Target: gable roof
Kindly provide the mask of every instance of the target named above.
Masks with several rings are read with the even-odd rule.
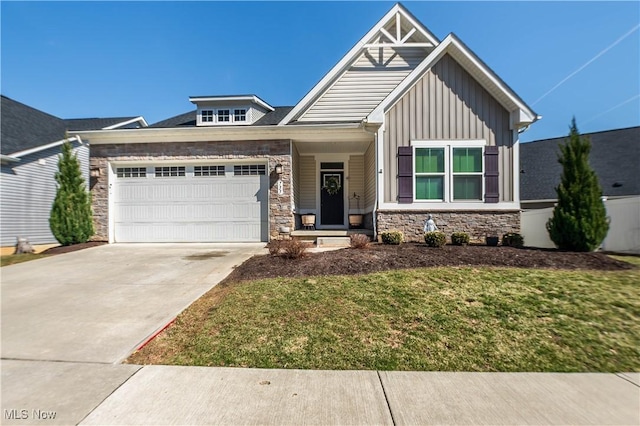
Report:
[[[640,126],[634,127],[597,132],[581,135],[589,137],[591,144],[591,150],[589,160],[591,166],[598,176],[601,187],[605,196],[623,196],[640,195],[640,180],[638,172],[640,168]],[[553,200],[558,199],[554,188],[559,184],[562,168],[557,159],[560,151],[559,146],[565,143],[568,137],[564,137],[541,140],[520,144],[520,197],[522,201],[531,200]]]
[[[191,127],[197,127],[196,121],[197,119],[197,110],[193,110],[155,123],[148,126],[151,128],[168,128]],[[250,125],[248,126],[256,126],[277,125],[282,119],[294,107],[288,106],[283,107],[270,107],[274,110],[268,112],[258,120]]]
[[[468,72],[503,106],[512,113],[511,124],[512,128],[519,128],[530,124],[541,118],[494,72],[454,34],[450,33],[429,55],[425,60],[406,77],[404,81],[393,90],[369,115],[366,120],[373,123],[383,123],[384,113],[400,100],[405,93],[432,67],[446,54],[450,55]]]
[[[143,117],[139,116],[132,116],[128,117],[119,117],[97,118],[66,119],[64,120],[67,126],[68,130],[72,131],[74,130],[78,131],[119,128],[132,128],[147,127],[147,124]]]
[[[53,142],[64,138],[67,129],[64,120],[16,101],[1,94],[1,103],[0,107],[1,119],[0,129],[1,135],[1,154],[8,155],[33,148]]]
[[[285,125],[300,117],[320,98],[343,73],[351,67],[368,47],[375,46],[395,47],[408,46],[404,42],[411,38],[423,41],[423,43],[414,43],[413,46],[432,47],[439,45],[439,40],[401,4],[397,3],[355,44],[352,48],[296,105],[281,121],[278,125]],[[402,33],[404,23],[410,24],[412,28],[406,34]],[[396,29],[396,34],[390,34],[386,27],[393,24]]]
[[[94,118],[80,119],[62,119],[29,106],[0,94],[1,100],[0,110],[1,118],[1,126],[0,130],[1,140],[0,146],[2,155],[10,157],[18,157],[44,149],[48,148],[56,144],[62,144],[69,131],[80,131],[128,127],[126,126],[146,127],[147,123],[142,116],[134,117]]]

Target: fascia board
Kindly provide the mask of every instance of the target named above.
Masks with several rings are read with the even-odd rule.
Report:
[[[70,137],[70,138],[57,141],[26,150],[13,153],[8,156],[13,157],[19,158],[51,148],[62,145],[66,141],[73,142],[81,140],[77,137]]]
[[[103,128],[102,130],[107,130],[116,129],[127,125],[136,122],[140,122],[142,127],[148,127],[148,123],[146,121],[142,116],[138,116],[138,117],[122,122],[109,126]]]
[[[377,24],[373,26],[331,70],[314,86],[278,124],[279,126],[286,125],[314,100],[319,94],[325,90],[327,85],[340,75],[348,65],[352,63],[361,52],[364,46],[397,12],[402,10],[400,5],[396,4],[379,20]]]
[[[373,123],[381,123],[384,119],[384,112],[392,108],[401,98],[404,93],[411,88],[424,73],[438,62],[444,54],[453,51],[464,56],[470,60],[474,67],[474,70],[466,70],[472,74],[479,72],[485,75],[493,85],[503,92],[518,109],[524,113],[526,118],[532,123],[537,120],[537,115],[497,78],[496,74],[478,60],[475,54],[474,54],[462,45],[453,34],[449,34],[420,65],[405,78],[367,117],[367,121]]]
[[[249,101],[261,106],[266,109],[270,111],[274,111],[275,109],[267,103],[257,96],[253,95],[254,96],[235,96],[213,97],[190,97],[189,101],[195,104],[198,102],[215,102],[238,101]]]
[[[289,126],[250,126],[228,127],[197,127],[176,129],[168,128],[123,129],[107,130],[98,130],[78,132],[78,135],[94,144],[160,142],[215,141],[225,141],[279,139],[294,139],[298,137],[311,135],[320,138],[327,133],[348,133],[354,135],[361,133],[366,134],[359,123],[338,123],[333,125],[316,124]]]
[[[22,161],[20,160],[22,159],[11,156],[2,154],[0,154],[0,160],[2,164],[16,163]]]

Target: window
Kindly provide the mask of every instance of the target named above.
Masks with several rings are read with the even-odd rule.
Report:
[[[199,177],[199,176],[203,177],[208,176],[225,176],[225,166],[194,166],[194,176]]]
[[[266,175],[266,165],[234,165],[234,176],[260,175]]]
[[[230,120],[230,110],[226,109],[221,109],[217,111],[217,114],[218,122],[229,122]]]
[[[213,122],[214,120],[214,114],[213,110],[202,110],[201,113],[201,120],[203,123],[206,122]]]
[[[246,121],[246,109],[235,109],[234,112],[234,122],[242,122]]]
[[[164,167],[155,167],[155,177],[181,177],[185,176],[185,166],[166,166]]]
[[[415,155],[416,197],[417,200],[437,200],[444,201],[445,160],[445,148],[415,148]]]
[[[482,148],[452,148],[453,154],[453,165],[452,169],[453,179],[453,200],[482,200],[482,175],[483,169],[482,152]]]
[[[444,202],[461,201],[483,201],[484,185],[484,141],[457,141],[452,143],[440,142],[414,142],[414,200],[419,201],[440,201]]]
[[[118,167],[116,170],[116,174],[118,178],[146,178],[146,167]]]

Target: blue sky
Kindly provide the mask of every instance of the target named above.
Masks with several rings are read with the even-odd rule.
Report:
[[[142,115],[151,123],[194,109],[187,97],[195,95],[256,94],[273,106],[295,105],[395,3],[387,2],[10,2],[1,2],[1,90],[4,95],[62,118]],[[524,141],[567,135],[571,118],[575,115],[582,133],[640,125],[640,2],[408,2],[402,3],[440,39],[453,31],[537,112],[544,118],[521,136]]]

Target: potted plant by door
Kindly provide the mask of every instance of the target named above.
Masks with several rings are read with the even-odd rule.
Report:
[[[352,228],[359,228],[362,226],[363,220],[363,215],[361,214],[349,214],[348,217],[349,222],[349,226]],[[358,195],[354,192],[353,197],[350,198],[354,199],[356,203],[356,211],[359,211],[359,202],[360,196]]]
[[[301,215],[302,224],[304,229],[315,229],[315,214],[310,213],[312,214],[305,214]]]

